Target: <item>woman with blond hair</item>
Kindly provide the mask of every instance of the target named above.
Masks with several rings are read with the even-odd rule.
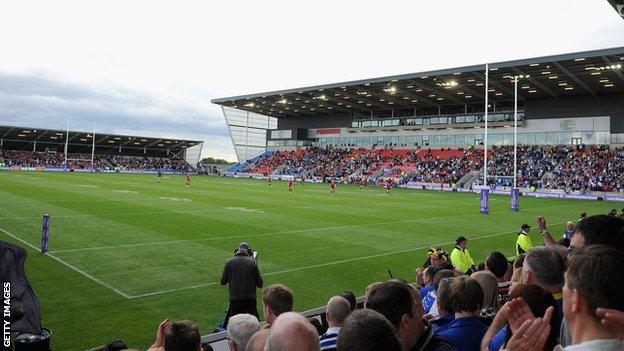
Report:
[[[472,274],[471,277],[477,281],[481,287],[484,293],[484,299],[482,308],[479,317],[482,322],[483,323],[489,326],[494,318],[500,307],[498,299],[498,283],[495,276],[491,272],[485,271],[480,271]]]

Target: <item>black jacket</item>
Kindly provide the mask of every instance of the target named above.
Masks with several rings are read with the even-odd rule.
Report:
[[[256,288],[262,288],[263,282],[260,272],[255,260],[243,252],[238,252],[235,256],[226,262],[220,281],[221,285],[229,284],[229,301],[250,300],[256,300]]]

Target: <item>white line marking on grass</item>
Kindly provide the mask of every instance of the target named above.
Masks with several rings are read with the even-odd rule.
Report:
[[[174,197],[160,197],[161,200],[168,200],[176,202],[191,202],[192,200],[190,199]]]
[[[80,187],[93,188],[99,188],[99,186],[95,185],[80,184],[76,186]]]
[[[379,222],[348,225],[312,228],[271,232],[256,234],[245,234],[229,236],[215,237],[200,239],[188,239],[148,242],[129,244],[90,247],[70,249],[65,249],[49,251],[53,253],[72,252],[114,249],[119,248],[136,247],[158,245],[162,245],[191,242],[200,242],[218,240],[245,239],[286,234],[342,229],[365,227],[370,226],[394,224],[418,222],[451,218],[455,218],[469,216],[484,216],[479,213],[471,213],[469,214],[421,218],[392,221]],[[576,204],[567,204],[569,205],[551,206],[545,208],[552,208],[576,206]],[[490,215],[501,213],[507,213],[510,211],[502,211],[498,212],[491,212]],[[540,208],[534,208],[531,210],[536,210]]]
[[[116,189],[112,191],[115,191],[113,192],[126,193],[136,194],[139,192],[135,191],[120,189]]]
[[[63,260],[55,256],[48,252],[45,255],[55,260],[65,266],[77,272],[87,278],[103,286],[116,293],[122,297],[127,299],[131,299],[131,296],[112,286],[78,268]],[[0,231],[30,247],[36,251],[41,252],[40,248],[37,247],[26,241],[22,239],[16,235],[9,232],[2,228],[0,228]]]
[[[342,264],[352,262],[387,256],[420,250],[428,248],[432,246],[437,246],[454,244],[456,242],[452,241],[453,242],[438,243],[429,245],[383,253],[372,255],[348,259],[329,262],[320,264],[305,266],[273,272],[263,273],[263,277],[295,272],[305,270]],[[220,281],[213,282],[178,288],[158,291],[137,295],[130,296],[131,299],[146,297],[179,291],[192,289],[211,286],[220,284]],[[490,238],[516,232],[516,230],[512,230],[499,233],[486,235],[470,239],[471,241]],[[559,225],[567,222],[561,222],[559,223],[551,223],[551,225]]]

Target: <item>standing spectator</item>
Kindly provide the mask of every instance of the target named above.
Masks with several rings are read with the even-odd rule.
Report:
[[[152,346],[147,351],[201,351],[201,337],[197,326],[191,321],[187,320],[172,322],[165,320],[159,326],[157,331],[156,340]]]
[[[441,280],[445,278],[449,278],[457,276],[455,269],[443,269],[436,273],[434,280],[434,285],[435,289],[428,294],[422,301],[424,311],[430,318],[435,319],[439,318],[438,306],[436,302],[437,300],[437,291],[438,285]]]
[[[568,221],[566,224],[566,228],[564,231],[562,238],[570,240],[574,234],[574,224],[572,221]]]
[[[464,276],[453,278],[451,283],[449,301],[450,305],[455,312],[455,319],[446,327],[437,330],[437,334],[446,340],[459,351],[479,351],[481,341],[486,332],[489,328],[480,321],[479,316],[483,305],[484,297],[483,291],[480,285],[475,279]]]
[[[256,288],[262,288],[263,284],[263,280],[256,262],[249,254],[250,251],[249,246],[246,242],[242,242],[236,249],[235,256],[226,262],[220,281],[221,285],[229,284],[229,299],[230,303],[224,325],[227,326],[228,320],[231,316],[242,313],[248,313],[258,317],[258,312],[256,302]]]
[[[286,312],[279,315],[275,320],[271,327],[264,351],[291,351],[320,351],[318,332],[301,314],[294,312]]]
[[[262,303],[263,301],[263,309],[265,320],[268,324],[272,324],[279,315],[283,313],[292,311],[293,309],[294,298],[291,290],[287,286],[280,284],[274,284],[263,289]]]
[[[475,267],[474,262],[469,252],[466,248],[468,239],[463,236],[461,236],[456,239],[456,245],[451,254],[451,262],[456,269],[460,272],[464,274],[470,274],[475,271]]]
[[[345,298],[338,296],[333,296],[328,302],[326,308],[326,317],[329,329],[324,334],[320,336],[320,346],[321,350],[333,351],[336,350],[336,341],[339,333],[344,321],[351,311],[349,302]]]
[[[388,351],[404,351],[402,342],[395,327],[380,313],[370,309],[363,309],[352,312],[346,319],[337,339],[337,351],[377,351],[381,350]]]
[[[424,299],[431,291],[435,290],[434,279],[435,274],[440,270],[437,266],[429,266],[423,270],[423,282],[424,286],[418,290],[421,296],[421,299]]]
[[[230,351],[244,351],[249,340],[260,328],[260,324],[257,318],[250,314],[238,314],[230,318],[227,329],[228,345]]]
[[[400,281],[392,280],[378,285],[370,291],[367,302],[367,308],[378,312],[385,316],[397,330],[406,350],[412,350],[433,351],[454,350],[454,348],[444,340],[434,334],[432,328],[425,322],[423,322],[423,309],[417,294],[409,285]]]
[[[527,254],[523,264],[522,273],[522,284],[533,284],[538,285],[550,292],[553,296],[557,305],[557,316],[560,322],[563,318],[563,302],[562,289],[564,281],[564,271],[565,269],[564,262],[560,254],[554,249],[550,247],[536,247]]]
[[[340,296],[346,299],[349,303],[351,312],[355,311],[357,308],[357,300],[355,295],[352,291],[346,290],[339,295]]]
[[[484,298],[482,308],[479,317],[482,323],[489,326],[500,307],[498,296],[498,283],[495,276],[491,272],[483,271],[472,273],[471,277],[477,281],[483,290]]]
[[[527,224],[523,224],[520,231],[518,233],[516,243],[516,255],[528,252],[532,249],[533,245],[529,233],[530,233],[531,227]]]
[[[586,246],[598,244],[610,246],[620,251],[624,251],[624,219],[605,215],[594,215],[578,222],[575,229],[575,233],[571,240],[570,245],[571,249],[576,249]]]
[[[502,306],[508,299],[509,293],[510,281],[506,280],[505,277],[509,264],[505,256],[500,252],[495,251],[490,254],[486,260],[486,270],[494,274],[496,278],[498,283],[499,297],[499,302]]]
[[[455,317],[453,308],[450,304],[450,289],[452,278],[444,278],[438,283],[436,305],[437,303],[439,318],[431,321],[431,327],[435,330],[445,327],[453,321]]]
[[[247,344],[245,351],[263,351],[270,331],[269,325],[265,325],[267,326],[263,327],[254,334],[252,335]]]

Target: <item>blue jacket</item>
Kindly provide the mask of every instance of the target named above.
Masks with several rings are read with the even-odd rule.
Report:
[[[462,318],[457,318],[445,327],[437,330],[436,333],[452,345],[459,351],[479,351],[481,341],[488,329],[488,327],[480,321],[478,317],[464,317]]]

